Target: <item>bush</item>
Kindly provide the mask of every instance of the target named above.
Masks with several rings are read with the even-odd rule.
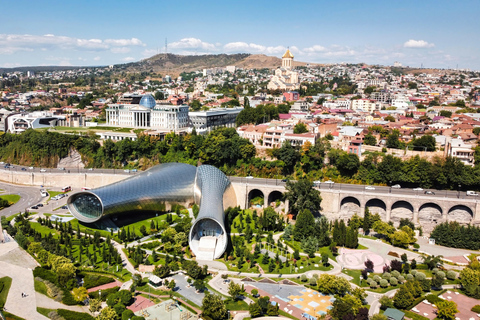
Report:
[[[442,299],[438,297],[439,296],[432,294],[430,294],[425,297],[427,301],[433,304],[437,304],[438,302],[442,301]]]
[[[447,279],[451,280],[455,280],[457,276],[456,272],[452,270],[449,270],[446,275]]]
[[[55,311],[57,312],[57,313],[66,320],[94,320],[95,318],[90,315],[86,313],[84,313],[76,312],[64,309],[59,309]]]
[[[84,278],[84,284],[83,286],[88,289],[92,288],[109,283],[116,281],[112,278],[100,275],[96,275],[86,274]]]
[[[63,304],[68,305],[77,305],[81,303],[77,301],[76,301],[71,292],[67,290],[63,290],[64,298],[63,296],[62,302]]]
[[[317,284],[317,279],[315,277],[311,277],[313,278],[310,278],[309,283],[311,286],[316,286]]]
[[[36,267],[33,271],[33,273],[34,277],[38,277],[42,279],[50,281],[52,283],[57,284],[57,278],[54,272],[51,271],[41,267]]]
[[[400,277],[400,272],[396,270],[395,270],[391,272],[391,276],[398,279],[399,275]]]
[[[444,271],[439,271],[436,273],[436,277],[441,279],[445,279],[446,274],[445,273]]]
[[[432,270],[432,274],[436,274],[439,270],[438,268],[433,268]]]
[[[480,313],[480,305],[474,305],[476,306],[472,307],[471,311],[475,312],[476,313]]]
[[[103,290],[102,291],[101,296],[100,298],[99,291],[100,290],[92,292],[89,293],[89,297],[92,299],[101,299],[102,301],[106,301],[108,295],[114,293],[118,292],[120,288],[118,287],[115,287]]]
[[[307,276],[304,274],[301,275],[301,280],[302,282],[306,282],[307,280]]]
[[[373,277],[373,279],[374,281],[379,282],[381,280],[380,276],[376,275]]]
[[[425,280],[426,279],[426,275],[423,273],[421,272],[419,272],[415,274],[415,279],[419,281]]]
[[[389,272],[385,272],[382,276],[383,279],[389,280],[391,278],[391,274]]]
[[[371,278],[367,278],[366,280],[367,284],[369,284],[370,285],[372,281],[375,281]]]
[[[416,270],[412,270],[411,269],[410,274],[414,276],[416,275],[418,271]]]
[[[383,288],[385,288],[389,286],[389,284],[387,280],[386,279],[382,279],[381,281],[380,279],[380,286]]]
[[[419,249],[420,247],[421,246],[417,243],[414,243],[413,246],[415,249]]]
[[[376,281],[371,281],[370,284],[370,288],[375,289],[379,286],[378,285]]]
[[[411,274],[407,274],[409,275],[406,275],[406,280],[409,281],[407,280],[411,280],[415,277]]]
[[[396,286],[398,284],[398,280],[396,278],[392,277],[391,279],[390,277],[390,281],[389,279],[391,285],[394,286]]]
[[[405,281],[405,277],[401,275],[397,278],[397,279],[399,283],[403,283]]]

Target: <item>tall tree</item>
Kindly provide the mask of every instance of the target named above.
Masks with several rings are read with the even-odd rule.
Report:
[[[295,214],[304,210],[304,209],[315,210],[319,210],[322,199],[318,190],[314,189],[312,184],[309,180],[301,178],[297,182],[287,181],[286,186],[287,191],[285,194],[286,199],[289,200],[290,207],[290,211]]]
[[[293,234],[296,241],[300,241],[306,238],[307,238],[313,234],[315,227],[315,222],[314,217],[310,210],[306,209],[305,209],[298,214]]]

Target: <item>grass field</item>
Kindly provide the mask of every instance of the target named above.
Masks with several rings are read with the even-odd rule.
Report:
[[[8,277],[2,277],[4,278],[0,278],[0,310],[3,310],[5,304],[7,299],[9,290],[12,282],[12,278]]]
[[[34,280],[34,287],[35,291],[45,295],[46,296],[48,296],[47,289],[46,285],[42,282],[43,281]]]
[[[2,199],[6,200],[12,205],[16,203],[20,200],[21,197],[19,195],[15,194],[7,194],[9,195],[4,195],[0,196],[0,199]]]
[[[53,311],[55,311],[55,309],[49,309],[45,308],[37,307],[37,312],[43,315],[48,318],[48,314]]]

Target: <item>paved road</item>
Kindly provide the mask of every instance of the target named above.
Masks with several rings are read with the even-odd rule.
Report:
[[[19,212],[23,212],[27,208],[36,204],[40,202],[42,199],[40,192],[40,188],[36,187],[23,186],[11,184],[0,182],[0,189],[4,190],[0,195],[13,194],[17,194],[21,197],[19,201],[15,204],[11,206],[0,211],[0,216],[10,216]]]

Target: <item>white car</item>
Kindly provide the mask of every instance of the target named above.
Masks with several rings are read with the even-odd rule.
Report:
[[[125,169],[124,171],[125,173],[129,173],[131,171],[129,169]]]
[[[423,191],[423,188],[417,187],[418,188],[414,188],[413,191]]]
[[[402,187],[398,184],[396,184],[391,187],[395,189],[399,189]]]
[[[34,167],[29,167],[30,170],[34,169]]]
[[[371,186],[366,186],[365,189],[368,190],[375,190],[375,187]]]
[[[246,179],[253,179],[253,176],[247,176]]]
[[[48,170],[44,169],[41,169],[40,172],[46,172]]]
[[[323,182],[329,184],[334,184],[334,182],[330,180]]]

